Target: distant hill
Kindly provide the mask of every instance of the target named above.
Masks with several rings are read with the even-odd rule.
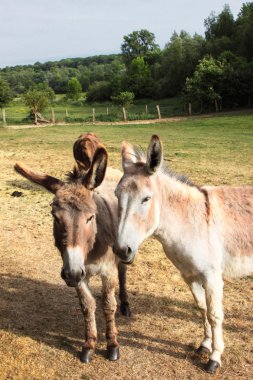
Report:
[[[0,69],[0,76],[4,79],[8,81],[15,94],[23,94],[31,85],[38,83],[46,82],[49,86],[53,88],[56,93],[65,93],[67,89],[67,83],[71,77],[77,77],[81,83],[84,91],[86,91],[91,83],[98,81],[104,81],[108,80],[112,70],[118,67],[122,66],[122,59],[120,54],[112,54],[110,55],[100,55],[83,58],[68,58],[57,61],[49,61],[44,63],[36,62],[35,64],[10,66]]]

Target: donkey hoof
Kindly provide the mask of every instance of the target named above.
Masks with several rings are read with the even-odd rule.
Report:
[[[119,347],[117,346],[115,347],[108,347],[107,350],[107,358],[111,361],[117,361],[120,357],[119,351]]]
[[[130,304],[125,303],[121,303],[120,308],[121,314],[127,317],[130,317],[131,315],[131,311],[129,305]]]
[[[94,350],[93,349],[85,348],[85,346],[82,350],[80,360],[81,358],[81,362],[86,363],[88,363],[92,361],[94,353]]]
[[[220,368],[220,364],[218,362],[211,359],[209,359],[208,364],[207,362],[206,368],[205,368],[208,373],[212,374],[216,373],[216,371]]]
[[[207,358],[209,358],[210,355],[210,351],[207,347],[201,346],[196,350],[196,354],[200,357],[204,359]]]

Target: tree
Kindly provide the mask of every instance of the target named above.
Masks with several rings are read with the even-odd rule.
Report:
[[[234,32],[235,24],[233,15],[229,6],[227,3],[224,7],[222,12],[221,12],[217,17],[213,11],[208,18],[204,20],[204,24],[206,28],[205,34],[206,38],[206,40],[210,40],[216,38],[220,38],[224,36],[231,38]]]
[[[125,74],[124,83],[124,87],[135,94],[136,98],[152,97],[154,91],[154,87],[150,71],[149,65],[145,62],[143,57],[137,57],[132,61],[127,70]]]
[[[0,107],[2,108],[9,103],[12,99],[12,95],[10,87],[8,82],[0,78]]]
[[[49,95],[47,91],[45,90],[40,89],[36,88],[31,88],[33,89],[28,90],[26,94],[24,96],[24,100],[25,104],[29,107],[35,123],[36,124],[40,121],[46,121],[41,115],[40,113],[48,107],[49,103]]]
[[[235,23],[234,18],[229,6],[225,4],[223,11],[217,16],[212,12],[211,14],[204,22],[206,29],[205,33],[206,41],[205,52],[214,56],[217,57],[224,51],[234,51],[235,47],[234,37],[235,29]]]
[[[155,35],[147,30],[143,28],[142,30],[133,32],[128,35],[123,37],[124,42],[122,43],[121,48],[123,60],[127,66],[136,58],[142,56],[146,61],[153,60],[156,55],[160,52],[159,46],[155,42]]]
[[[195,108],[199,108],[202,113],[203,109],[208,110],[215,105],[216,110],[218,110],[218,105],[221,100],[221,90],[220,85],[224,71],[223,65],[220,61],[216,60],[210,56],[206,56],[201,60],[196,69],[192,77],[186,79],[185,90],[184,88],[185,102],[192,103]]]
[[[89,86],[89,89],[87,93],[87,101],[89,102],[104,101],[109,100],[112,94],[111,90],[111,86],[109,82],[105,81],[101,81],[99,82],[95,82]]]
[[[250,61],[252,61],[253,55],[253,2],[244,3],[236,21],[235,31],[236,53],[246,58]]]
[[[133,92],[125,91],[126,92],[121,92],[116,96],[112,96],[111,99],[114,104],[122,107],[123,113],[123,117],[126,122],[126,110],[133,102],[135,96]]]
[[[167,43],[163,52],[162,53],[160,73],[160,88],[159,92],[161,97],[174,96],[181,92],[184,86],[186,78],[192,75],[198,62],[202,58],[203,52],[204,40],[202,36],[196,34],[192,37],[184,31],[181,31],[179,35],[174,31],[169,43]]]
[[[219,59],[222,63],[224,68],[223,73],[222,80],[220,84],[220,93],[222,97],[223,101],[223,106],[229,108],[233,107],[251,105],[253,97],[253,62],[248,62],[246,58],[238,56],[230,52],[225,52],[220,55]]]
[[[55,93],[51,87],[49,87],[47,83],[41,83],[36,86],[31,88],[34,88],[42,91],[46,93],[49,101],[51,103],[55,101]]]
[[[79,81],[75,76],[68,81],[68,87],[67,94],[68,98],[72,99],[73,100],[77,100],[80,98],[82,90],[82,87]]]

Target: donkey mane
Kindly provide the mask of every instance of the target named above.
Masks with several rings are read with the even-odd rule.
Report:
[[[84,177],[84,175],[82,171],[81,172],[77,166],[74,166],[72,171],[68,171],[65,175],[66,177],[67,183],[80,183]]]

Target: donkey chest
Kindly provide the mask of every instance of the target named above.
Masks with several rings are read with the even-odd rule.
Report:
[[[98,275],[105,276],[115,267],[115,263],[114,263],[111,261],[103,262],[99,261],[101,262],[96,262],[86,265],[86,271],[88,276],[90,277]]]

